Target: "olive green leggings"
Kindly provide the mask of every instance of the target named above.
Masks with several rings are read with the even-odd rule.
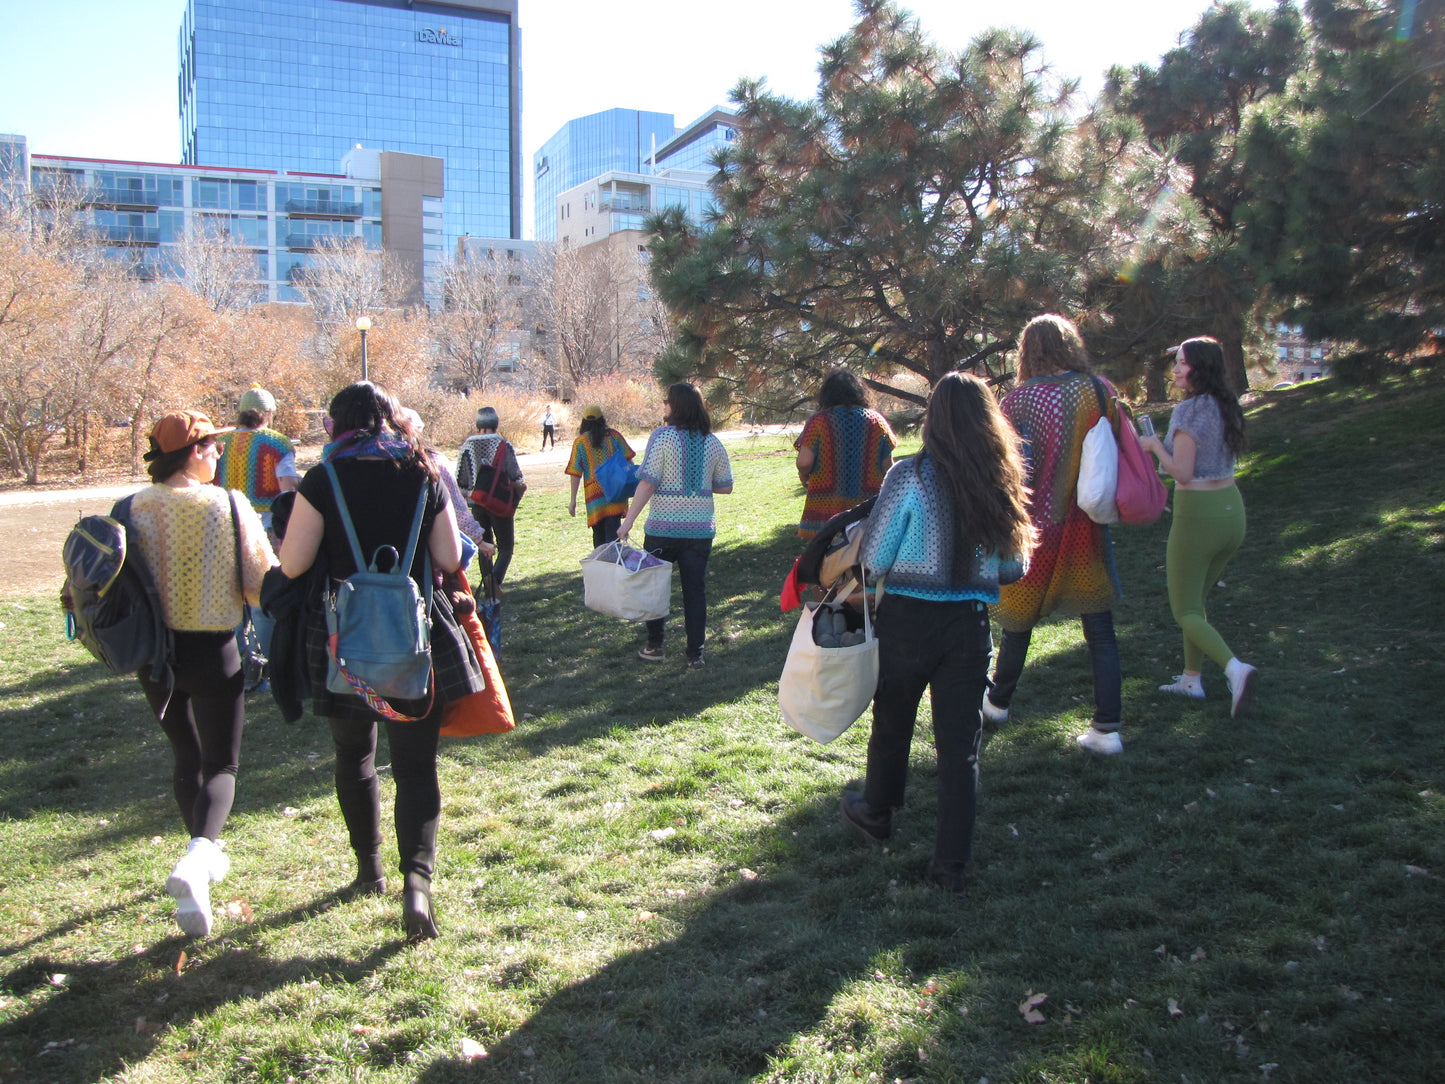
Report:
[[[1173,507],[1173,521],[1168,541],[1166,562],[1168,593],[1172,614],[1183,631],[1185,670],[1198,672],[1206,655],[1223,668],[1234,654],[1206,617],[1205,599],[1245,537],[1246,519],[1243,499],[1235,484],[1219,490],[1184,490],[1175,488]]]

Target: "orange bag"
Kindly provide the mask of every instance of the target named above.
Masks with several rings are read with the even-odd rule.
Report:
[[[490,645],[474,607],[472,612],[457,615],[457,622],[467,635],[486,681],[486,689],[466,696],[447,704],[444,709],[441,735],[460,737],[509,732],[515,727],[515,720],[507,691]],[[455,586],[460,589],[465,585],[466,593],[471,594],[464,575]]]

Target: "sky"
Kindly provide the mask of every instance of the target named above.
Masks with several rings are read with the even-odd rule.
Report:
[[[743,77],[764,78],[773,91],[796,99],[814,96],[819,47],[843,35],[856,18],[851,0],[730,0],[725,4],[697,4],[679,0],[630,0],[618,5],[586,0],[518,0],[522,40],[524,235],[532,233],[531,158],[536,149],[567,120],[614,107],[671,112],[680,127],[727,100],[730,89]],[[27,135],[32,153],[176,163],[181,149],[177,113],[176,39],[185,0],[0,0],[0,132]],[[1014,25],[1033,32],[1042,42],[1044,58],[1060,75],[1080,78],[1085,94],[1095,93],[1112,64],[1156,63],[1209,5],[1205,0],[1029,0],[999,7],[960,0],[915,0],[903,3],[937,45],[956,52],[989,26]]]

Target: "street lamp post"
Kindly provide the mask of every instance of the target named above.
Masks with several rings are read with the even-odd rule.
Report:
[[[355,325],[360,335],[361,357],[361,378],[364,382],[369,379],[368,370],[367,333],[371,326],[371,320],[366,315],[356,318]]]

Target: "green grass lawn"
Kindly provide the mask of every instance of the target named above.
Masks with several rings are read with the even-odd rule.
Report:
[[[1263,672],[1253,717],[1231,723],[1222,675],[1206,669],[1207,701],[1185,702],[1153,691],[1181,666],[1162,574],[1167,523],[1115,532],[1125,596],[1116,612],[1125,672],[1125,755],[1099,759],[1073,745],[1092,712],[1087,659],[1076,620],[1040,628],[1009,724],[987,736],[971,889],[961,899],[924,887],[936,785],[926,710],[920,720],[909,799],[888,849],[866,850],[837,820],[838,792],[862,779],[867,719],[826,748],[791,732],[778,717],[775,686],[795,619],[776,605],[802,501],[784,439],[732,444],[737,493],[719,500],[720,530],[711,561],[708,669],[682,669],[680,612],[669,623],[669,661],[657,667],[634,658],[642,630],[583,609],[577,561],[591,546],[584,522],[567,518],[565,489],[523,503],[501,655],[520,723],[513,734],[444,744],[444,811],[435,897],[443,939],[414,947],[401,939],[399,894],[345,903],[336,894],[354,873],[332,787],[330,739],[314,718],[287,727],[270,704],[253,700],[214,937],[194,943],[178,935],[162,883],[184,842],[169,790],[169,752],[134,683],[110,677],[67,641],[50,597],[0,603],[0,1080],[13,1081],[858,1081],[1002,1082],[1427,1081],[1445,1079],[1445,914],[1440,689],[1445,688],[1445,379],[1421,377],[1366,394],[1324,381],[1270,396],[1250,413],[1252,450],[1241,468],[1250,535],[1212,600],[1212,614],[1238,652]],[[1040,1023],[1020,1011],[1037,994]]]

